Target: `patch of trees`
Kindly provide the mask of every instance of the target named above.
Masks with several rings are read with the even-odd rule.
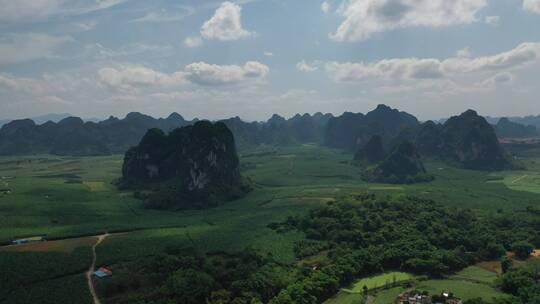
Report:
[[[245,304],[260,303],[283,304],[316,304],[321,303],[358,278],[392,270],[406,271],[429,277],[439,278],[482,260],[499,259],[508,250],[524,246],[527,241],[537,247],[540,240],[540,217],[534,208],[511,214],[477,214],[470,210],[442,207],[432,201],[411,197],[403,197],[398,199],[378,198],[370,194],[365,194],[346,201],[329,203],[323,207],[312,210],[306,215],[293,216],[282,222],[268,225],[278,233],[295,230],[305,233],[305,239],[296,243],[294,251],[300,262],[288,265],[278,263],[270,256],[263,256],[251,250],[235,253],[208,254],[189,249],[168,248],[162,255],[150,257],[117,266],[114,277],[100,287],[100,293],[108,298],[114,298],[116,303],[159,304],[179,303],[194,304]],[[522,272],[513,268],[510,262],[500,282],[501,289],[516,296],[497,303],[538,303],[529,296],[535,294],[540,272]],[[466,302],[470,304],[485,303],[479,300]]]
[[[330,203],[325,207],[313,210],[306,216],[290,217],[278,227],[274,226],[279,231],[290,229],[303,231],[310,242],[325,242],[328,246],[327,259],[318,266],[318,271],[334,279],[341,286],[346,286],[359,277],[390,270],[403,270],[430,277],[439,278],[482,260],[493,260],[505,255],[507,250],[523,250],[522,258],[526,258],[533,247],[538,246],[540,233],[536,230],[540,219],[537,213],[531,207],[527,210],[510,214],[483,214],[479,216],[471,210],[442,208],[432,201],[411,197],[396,200],[388,199],[378,199],[372,195],[364,195],[351,202],[340,202]],[[311,286],[309,278],[294,286],[290,286],[277,297],[283,301],[278,303],[317,303],[315,302],[302,302],[299,295],[314,294],[306,291]],[[537,303],[524,301],[514,303]],[[511,269],[511,263],[505,267]]]
[[[508,299],[505,303],[513,304],[522,303],[533,304],[540,303],[540,284],[538,283],[540,280],[540,265],[538,260],[528,262],[523,266],[519,268],[512,268],[505,272],[498,280],[498,284],[502,290],[514,296],[514,298]]]
[[[120,265],[112,280],[104,281],[99,287],[99,293],[108,298],[115,297],[115,303],[159,304],[180,303],[186,304],[263,303],[267,303],[283,289],[293,283],[294,275],[290,266],[279,265],[268,258],[263,257],[251,250],[247,250],[233,254],[205,254],[189,248],[174,248],[170,247],[163,254]]]

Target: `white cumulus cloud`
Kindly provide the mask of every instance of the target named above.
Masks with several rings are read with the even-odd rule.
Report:
[[[138,66],[128,66],[130,67],[111,68],[109,67],[100,69],[98,72],[99,79],[102,83],[114,88],[127,89],[134,87],[155,86],[180,85],[186,83],[183,72],[177,72],[170,74],[162,73],[146,67]]]
[[[222,3],[220,7],[216,10],[214,16],[203,24],[200,32],[201,32],[202,37],[208,40],[217,40],[226,41],[237,40],[250,37],[255,33],[245,30],[242,26],[241,18],[242,14],[242,8],[237,4],[227,1]]]
[[[254,61],[249,61],[242,66],[238,65],[221,65],[211,64],[204,62],[198,62],[187,65],[181,70],[171,73],[160,72],[148,67],[140,66],[131,66],[109,67],[101,68],[98,72],[98,79],[100,83],[115,89],[127,90],[137,88],[158,89],[161,87],[176,87],[184,85],[191,84],[206,86],[217,86],[226,85],[245,84],[264,79],[269,72],[269,67],[261,63]]]
[[[304,60],[303,60],[299,62],[298,62],[296,66],[297,70],[304,72],[313,72],[318,70],[318,68],[319,62],[308,63]]]
[[[406,58],[404,59],[387,59],[372,63],[354,63],[348,62],[344,63],[332,62],[326,64],[326,70],[334,81],[339,82],[354,82],[372,79],[394,80],[438,78],[442,77],[441,63],[435,59],[428,59]]]
[[[249,61],[244,66],[234,65],[220,65],[210,64],[203,62],[193,63],[185,67],[184,71],[185,71],[187,79],[196,84],[203,85],[217,85],[236,84],[252,80],[259,80],[265,78],[269,72],[269,67],[261,63],[254,61]]]
[[[477,57],[471,58],[470,53],[467,48],[467,54],[460,50],[461,56],[442,59],[427,58],[423,59],[415,58],[404,58],[386,59],[370,63],[330,62],[326,64],[326,70],[330,77],[336,82],[357,82],[369,80],[392,80],[396,81],[419,80],[434,80],[444,78],[458,77],[472,73],[496,73],[538,62],[540,59],[540,43],[524,43],[509,51],[490,56]]]
[[[524,0],[523,4],[523,8],[526,10],[537,13],[540,13],[540,0]]]
[[[372,34],[401,28],[416,27],[420,26],[427,27],[436,27],[449,26],[459,24],[467,24],[476,21],[476,15],[478,11],[486,6],[487,0],[454,0],[450,1],[446,0],[348,0],[339,11],[345,19],[341,24],[335,33],[329,36],[336,41],[361,41],[369,39]]]

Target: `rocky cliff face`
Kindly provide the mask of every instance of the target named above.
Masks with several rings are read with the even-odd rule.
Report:
[[[480,116],[474,111],[468,110],[460,115],[451,118],[444,124],[441,132],[441,136],[444,146],[444,153],[449,157],[459,162],[466,168],[480,170],[501,170],[511,167],[511,163],[506,157],[503,150],[499,144],[497,137],[493,128],[484,118]]]
[[[435,157],[440,159],[458,163],[463,167],[467,169],[478,170],[499,170],[511,168],[512,164],[508,159],[499,143],[494,129],[484,118],[480,116],[474,111],[468,110],[460,115],[453,117],[446,121],[443,125],[439,125],[432,122],[427,122],[422,125],[416,137],[415,142],[421,155],[429,157]]]
[[[143,197],[147,206],[151,208],[194,209],[212,207],[242,194],[242,186],[238,158],[233,133],[222,123],[213,123],[202,121],[189,126],[173,130],[168,135],[158,129],[150,129],[138,145],[127,152],[124,159],[122,185],[139,190],[150,190],[150,194]]]
[[[378,135],[374,135],[367,143],[367,144],[357,151],[355,155],[355,160],[367,164],[374,164],[379,162],[383,160],[386,155],[383,146],[382,136]]]
[[[426,174],[426,170],[423,164],[414,144],[409,141],[404,141],[395,147],[386,159],[385,159],[375,167],[367,171],[367,178],[372,181],[379,182],[401,184],[405,183],[409,184],[419,182],[433,180],[432,176]]]
[[[442,125],[437,124],[432,121],[424,122],[419,129],[415,139],[419,153],[422,155],[433,157],[443,157],[444,155],[445,143],[444,143],[441,135],[442,131]]]

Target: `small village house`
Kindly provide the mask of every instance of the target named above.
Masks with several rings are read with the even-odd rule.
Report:
[[[100,267],[99,269],[94,272],[94,275],[99,278],[103,278],[112,276],[112,272],[109,268],[105,267]]]
[[[46,241],[45,240],[43,236],[37,236],[33,237],[25,238],[13,240],[12,243],[14,245],[18,245],[30,243]]]

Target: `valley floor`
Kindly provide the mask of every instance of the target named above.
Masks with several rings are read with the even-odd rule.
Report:
[[[367,184],[360,179],[360,169],[351,163],[352,154],[316,146],[305,145],[294,147],[280,148],[264,147],[244,152],[241,157],[242,173],[254,182],[254,190],[242,199],[211,210],[175,212],[144,210],[131,193],[118,191],[112,183],[120,176],[122,156],[98,157],[66,157],[50,156],[0,157],[0,188],[10,189],[0,195],[0,243],[6,245],[15,239],[34,236],[45,236],[47,240],[62,239],[66,240],[0,248],[0,303],[94,303],[84,274],[93,264],[93,247],[97,236],[107,232],[111,234],[95,249],[96,257],[95,266],[113,266],[118,263],[160,253],[171,244],[187,244],[208,252],[228,252],[250,247],[269,254],[282,263],[295,263],[293,244],[304,236],[298,232],[279,234],[267,227],[270,223],[282,221],[291,215],[301,214],[312,208],[324,205],[328,202],[366,193],[395,196],[410,195],[432,199],[442,205],[471,208],[480,213],[509,212],[537,204],[538,180],[540,169],[532,155],[526,158],[527,171],[490,173],[457,169],[436,161],[426,162],[427,169],[437,177],[434,182],[411,185],[399,185]],[[439,288],[444,282],[421,281],[422,286],[429,290]],[[389,296],[380,295],[374,297],[375,303],[384,303],[377,299],[391,298],[398,289],[388,289]],[[450,283],[469,284],[486,284],[450,278]],[[350,301],[332,302],[328,303],[355,303]]]

